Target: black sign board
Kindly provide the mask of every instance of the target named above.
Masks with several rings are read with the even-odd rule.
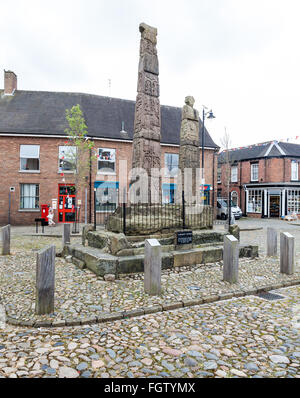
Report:
[[[176,245],[191,244],[192,244],[193,234],[192,236],[192,231],[188,230],[186,231],[182,231],[176,232]]]

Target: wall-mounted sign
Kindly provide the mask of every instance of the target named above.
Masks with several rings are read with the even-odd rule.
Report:
[[[57,209],[57,199],[52,199],[52,209],[55,210]]]
[[[15,187],[10,187],[10,192],[15,192]]]
[[[77,201],[78,205],[81,205],[81,200],[79,200]]]

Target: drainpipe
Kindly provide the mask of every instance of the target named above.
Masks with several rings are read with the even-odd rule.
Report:
[[[212,206],[215,214],[215,158],[216,154],[214,151],[213,156],[213,183],[212,200]]]
[[[239,185],[240,191],[240,200],[239,205],[240,203],[240,208],[242,208],[242,187],[243,189],[242,182],[242,162],[239,163],[240,169],[240,187]]]
[[[91,148],[89,152],[90,160],[89,177],[89,224],[91,224],[92,216],[92,167],[91,156],[92,158],[91,152],[92,154]]]

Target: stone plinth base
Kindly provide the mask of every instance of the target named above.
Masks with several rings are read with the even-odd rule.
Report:
[[[190,229],[213,229],[213,208],[210,206],[203,206],[195,207],[185,206],[185,215],[183,218],[183,212],[182,205],[178,204],[168,204],[164,205],[160,204],[151,205],[145,204],[137,204],[126,207],[125,212],[125,231],[126,235],[144,235],[175,230],[176,229],[183,229],[184,227]],[[107,226],[106,224],[107,230],[118,233],[124,231],[124,210],[121,205],[113,214],[108,217]]]

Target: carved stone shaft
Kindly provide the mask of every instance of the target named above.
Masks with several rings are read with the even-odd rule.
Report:
[[[147,197],[148,202],[157,202],[157,198],[161,199],[161,178],[151,169],[156,168],[160,170],[161,166],[161,149],[160,145],[161,133],[161,114],[159,96],[159,68],[156,45],[157,41],[157,29],[141,22],[139,29],[141,33],[140,52],[140,56],[138,72],[138,77],[137,94],[135,110],[133,145],[132,164],[132,169],[144,169],[148,177],[148,193]],[[134,184],[135,180],[134,177],[131,182]]]

